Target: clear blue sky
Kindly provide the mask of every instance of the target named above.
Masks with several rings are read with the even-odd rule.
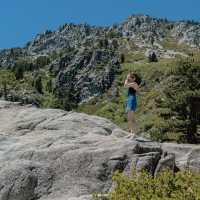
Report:
[[[122,21],[130,15],[139,13],[148,14],[155,17],[161,17],[174,20],[179,19],[192,19],[200,21],[200,15],[199,11],[200,5],[200,0],[0,0],[0,49],[20,46],[24,46],[26,42],[32,40],[35,35],[48,29],[55,30],[58,26],[68,22],[81,23],[85,22],[94,25],[108,25]]]

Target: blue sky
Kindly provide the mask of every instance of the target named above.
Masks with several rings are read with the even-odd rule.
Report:
[[[9,48],[19,46],[24,46],[26,42],[32,40],[36,34],[44,31],[48,29],[55,30],[58,26],[68,22],[81,23],[85,22],[92,25],[110,25],[122,21],[130,15],[139,13],[148,14],[155,17],[161,17],[173,20],[182,19],[193,19],[200,22],[200,15],[199,11],[200,5],[200,0],[0,0],[0,49],[5,48]]]

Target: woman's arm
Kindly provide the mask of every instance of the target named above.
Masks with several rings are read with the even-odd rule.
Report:
[[[129,77],[129,73],[126,78],[124,83],[124,87],[126,88],[130,87],[128,85],[129,81],[128,83]]]
[[[128,79],[126,79],[124,83],[124,87],[127,88],[128,83]]]
[[[133,83],[128,83],[125,85],[127,89],[128,88],[130,87],[137,91],[139,90],[139,85],[135,82],[131,82]]]

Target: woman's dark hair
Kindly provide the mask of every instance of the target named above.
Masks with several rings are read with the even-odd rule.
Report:
[[[142,81],[140,77],[140,76],[133,72],[130,72],[130,74],[131,78],[135,78],[135,82],[139,85],[140,85]]]

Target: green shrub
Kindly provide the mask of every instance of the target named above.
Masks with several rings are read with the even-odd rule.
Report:
[[[200,186],[199,188],[200,180],[200,174],[188,171],[181,171],[174,174],[170,171],[167,170],[160,173],[154,177],[147,172],[143,171],[140,173],[138,173],[134,170],[131,177],[128,177],[118,172],[114,173],[113,180],[116,186],[114,191],[109,194],[107,198],[109,200],[199,200],[200,198]]]

